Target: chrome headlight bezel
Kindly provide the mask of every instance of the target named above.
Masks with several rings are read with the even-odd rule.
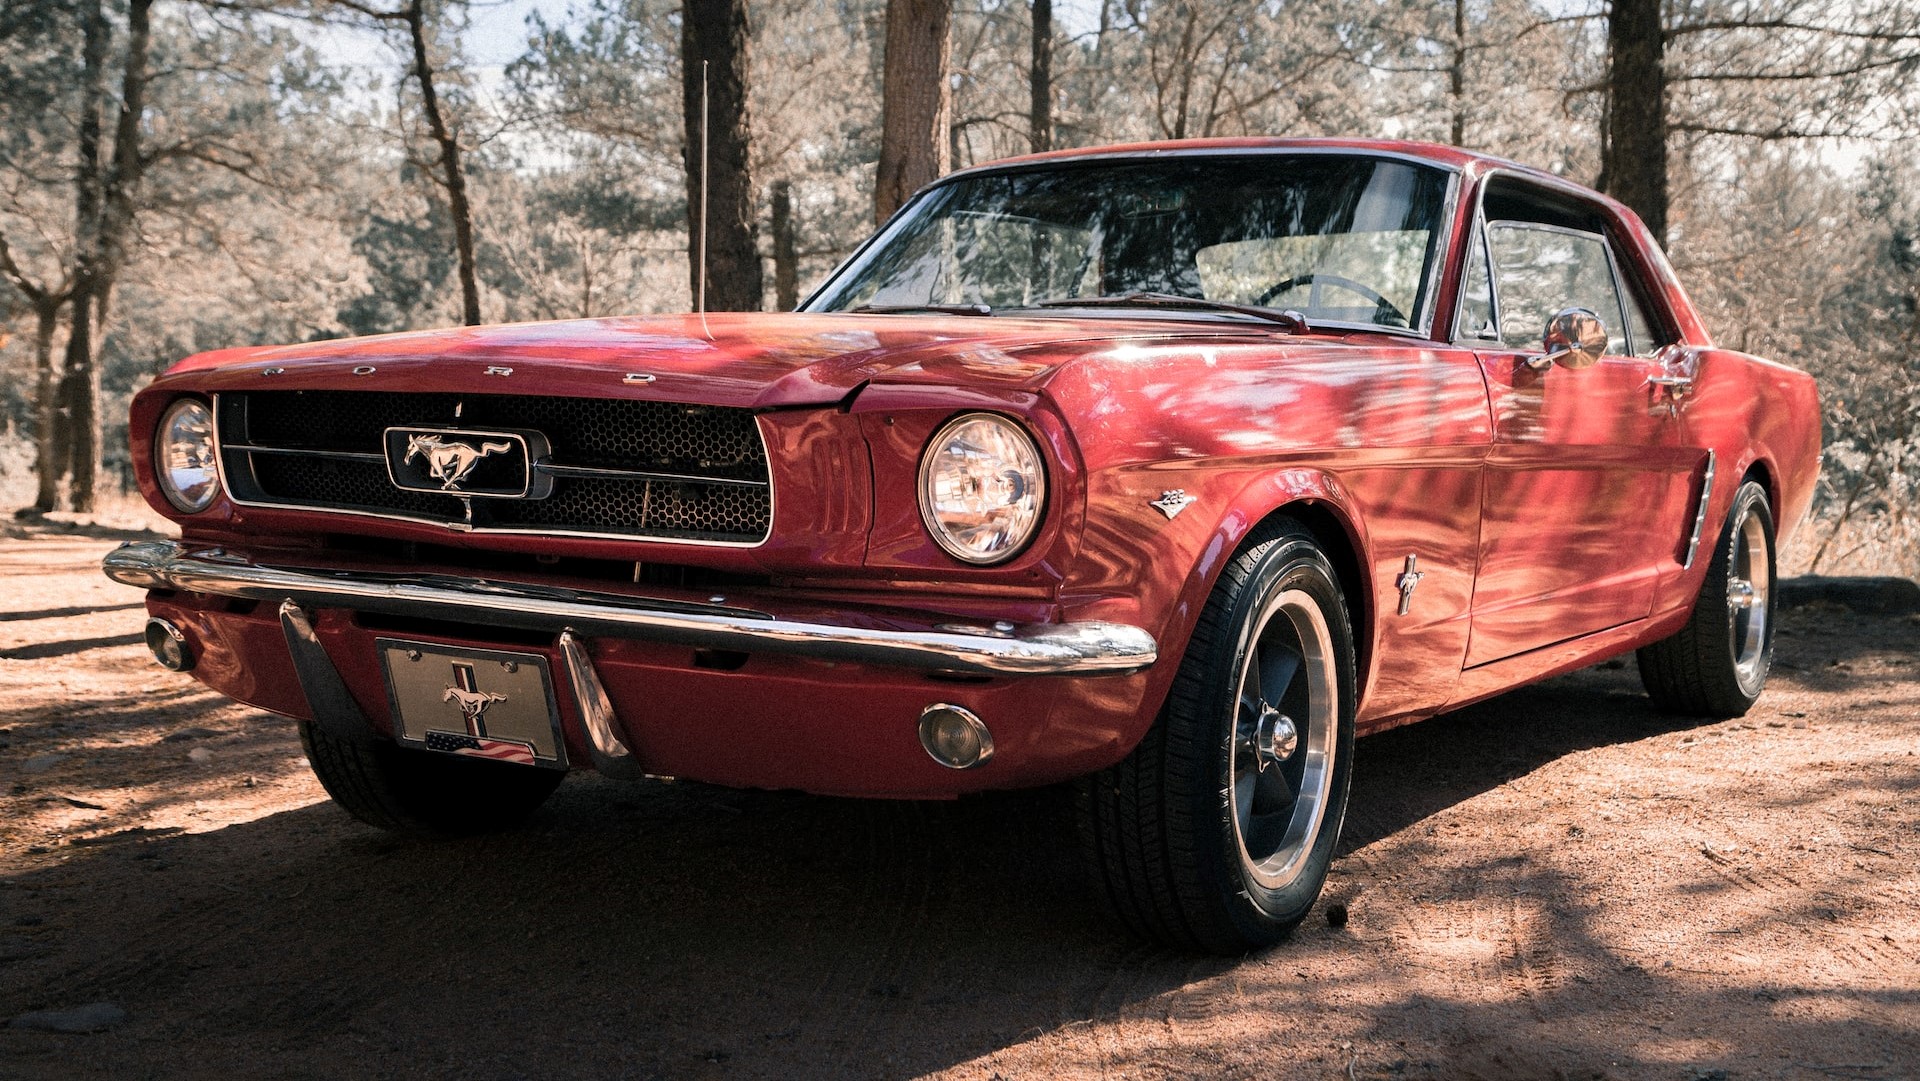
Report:
[[[991,566],[1011,561],[1028,548],[1039,532],[1045,516],[1048,487],[1046,460],[1035,437],[1020,423],[1004,415],[987,412],[968,412],[951,418],[937,429],[923,450],[917,476],[917,497],[922,520],[930,536],[943,551],[960,561],[975,566]],[[935,489],[942,459],[960,435],[981,425],[1002,441],[1000,449],[1014,452],[1001,460],[1019,479],[1017,499],[1002,506],[1017,504],[1014,530],[1006,535],[1010,538],[988,549],[966,543],[960,530],[951,520],[954,512],[940,508]]]
[[[156,485],[171,506],[184,514],[197,514],[211,507],[220,492],[211,406],[200,398],[186,397],[173,402],[162,414],[154,434],[152,460]],[[190,414],[197,414],[183,424]]]

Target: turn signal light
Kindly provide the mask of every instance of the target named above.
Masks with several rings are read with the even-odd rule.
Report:
[[[919,737],[924,748],[935,761],[948,768],[967,769],[981,765],[991,758],[994,748],[992,737],[985,724],[972,712],[960,706],[942,703],[930,705],[922,711],[919,723]]]

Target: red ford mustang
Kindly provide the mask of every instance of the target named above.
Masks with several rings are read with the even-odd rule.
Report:
[[[1775,537],[1807,509],[1818,466],[1819,408],[1805,373],[1714,345],[1657,247],[1623,206],[1543,172],[1452,149],[1410,144],[1243,139],[1109,148],[1019,159],[959,172],[922,191],[795,313],[624,318],[464,329],[211,353],[184,360],[134,399],[131,428],[142,491],[184,537],[123,547],[104,564],[113,579],[146,588],[155,657],[234,698],[296,719],[318,778],[347,812],[382,827],[449,833],[503,827],[530,813],[570,769],[876,797],[929,798],[1077,780],[1093,875],[1127,925],[1170,942],[1229,953],[1280,939],[1307,914],[1326,876],[1346,807],[1354,739],[1632,649],[1657,704],[1706,717],[1739,715],[1759,696],[1770,663]]]

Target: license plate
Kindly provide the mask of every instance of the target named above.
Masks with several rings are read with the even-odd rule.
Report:
[[[541,655],[478,649],[453,649],[431,644],[388,639],[375,640],[385,668],[396,738],[404,744],[445,753],[563,770],[567,766],[547,660]]]

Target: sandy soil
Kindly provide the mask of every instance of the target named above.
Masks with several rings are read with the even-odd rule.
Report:
[[[1920,618],[1810,605],[1784,614],[1774,684],[1747,719],[1701,726],[1650,711],[1627,658],[1360,743],[1352,817],[1326,896],[1351,910],[1344,929],[1315,916],[1286,946],[1237,961],[1185,957],[1119,937],[1083,892],[1063,794],[1042,792],[935,805],[895,805],[572,777],[526,830],[488,839],[438,844],[395,840],[355,824],[324,801],[287,722],[228,703],[149,663],[139,642],[139,596],[98,576],[102,540],[42,534],[0,540],[0,1016],[110,1002],[128,1018],[88,1035],[0,1028],[0,1078],[549,1078],[1034,1077],[1884,1079],[1920,1077]]]

